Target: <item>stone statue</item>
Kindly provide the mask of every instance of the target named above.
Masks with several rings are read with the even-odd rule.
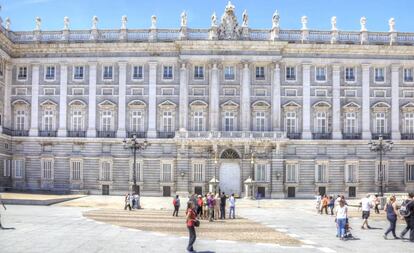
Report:
[[[40,17],[36,17],[35,22],[36,24],[35,29],[36,31],[40,31],[41,27],[41,18]]]
[[[308,30],[307,24],[308,22],[308,20],[307,16],[302,16],[301,20],[302,26],[301,30]]]
[[[121,19],[121,29],[123,29],[123,30],[127,28],[127,22],[128,20],[126,15],[123,15]]]
[[[388,22],[389,26],[389,32],[393,32],[397,31],[395,29],[395,20],[394,18],[390,18]]]
[[[151,29],[156,29],[157,25],[157,17],[154,15],[152,15],[151,18]]]
[[[215,12],[214,12],[211,17],[211,27],[217,27],[217,17]]]
[[[69,21],[69,19],[66,15],[63,20],[64,22],[64,26],[63,30],[69,30],[70,19]]]
[[[367,17],[361,17],[360,21],[361,29],[360,31],[363,32],[363,31],[367,31],[366,26],[366,21],[367,23],[366,18]]]
[[[248,27],[248,17],[247,10],[244,10],[242,16],[243,24],[242,22],[242,27]]]
[[[181,14],[181,27],[186,27],[187,25],[187,15],[185,11],[184,10]]]
[[[235,9],[234,5],[232,5],[230,0],[225,8],[225,11],[221,18],[221,23],[218,29],[218,33],[219,39],[236,39],[240,38],[241,30],[238,24],[237,18],[235,15]]]
[[[11,22],[9,17],[7,17],[5,21],[5,26],[6,30],[10,30],[10,28]]]
[[[93,16],[92,21],[92,28],[90,29],[95,30],[97,29],[98,20],[99,21],[97,16]]]
[[[337,31],[337,20],[336,16],[333,16],[331,19],[331,30],[333,31]]]
[[[279,28],[280,18],[278,11],[276,10],[273,15],[272,18],[272,29],[277,28]]]

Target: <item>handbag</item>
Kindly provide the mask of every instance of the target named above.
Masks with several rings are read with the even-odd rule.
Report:
[[[197,218],[194,222],[194,226],[197,227],[201,226],[200,225],[200,222]]]

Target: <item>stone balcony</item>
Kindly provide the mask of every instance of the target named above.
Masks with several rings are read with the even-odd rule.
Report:
[[[248,141],[253,139],[256,140],[285,140],[286,136],[285,132],[279,131],[262,131],[264,132],[256,131],[188,131],[184,132],[176,132],[175,138],[182,139],[199,139],[210,140],[219,139],[224,140],[235,139],[246,140]]]

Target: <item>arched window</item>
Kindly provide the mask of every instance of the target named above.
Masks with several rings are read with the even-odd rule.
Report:
[[[226,150],[222,152],[221,157],[221,159],[240,159],[240,156],[235,150],[231,149],[226,149]]]

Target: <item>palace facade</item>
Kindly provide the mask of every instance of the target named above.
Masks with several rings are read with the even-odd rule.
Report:
[[[367,32],[365,17],[361,19],[361,31],[347,32],[338,30],[334,16],[331,31],[318,31],[307,28],[307,17],[302,17],[302,30],[284,30],[279,28],[279,16],[277,12],[269,19],[270,29],[250,29],[247,11],[243,13],[241,24],[236,19],[234,6],[229,2],[220,20],[213,13],[210,29],[195,29],[187,27],[187,13],[181,13],[181,27],[177,29],[157,29],[157,17],[152,16],[150,29],[127,29],[127,17],[122,17],[121,29],[108,30],[98,29],[98,18],[94,16],[90,30],[71,30],[68,17],[64,19],[64,28],[60,31],[41,31],[41,19],[37,17],[34,31],[19,32],[10,30],[10,20],[6,19],[0,30],[0,89],[1,99],[0,188],[22,190],[48,190],[56,192],[84,192],[94,194],[123,194],[133,188],[133,158],[131,149],[124,149],[123,140],[134,135],[140,140],[146,139],[150,145],[137,153],[136,178],[141,196],[168,196],[176,194],[206,193],[217,178],[220,190],[246,197],[245,182],[253,184],[253,192],[266,198],[311,197],[317,191],[354,197],[370,192],[377,192],[382,181],[387,192],[414,191],[414,34],[395,32],[393,18],[389,22],[390,32]],[[377,153],[370,151],[369,141],[380,137],[393,141],[393,148],[383,156],[382,168]]]

